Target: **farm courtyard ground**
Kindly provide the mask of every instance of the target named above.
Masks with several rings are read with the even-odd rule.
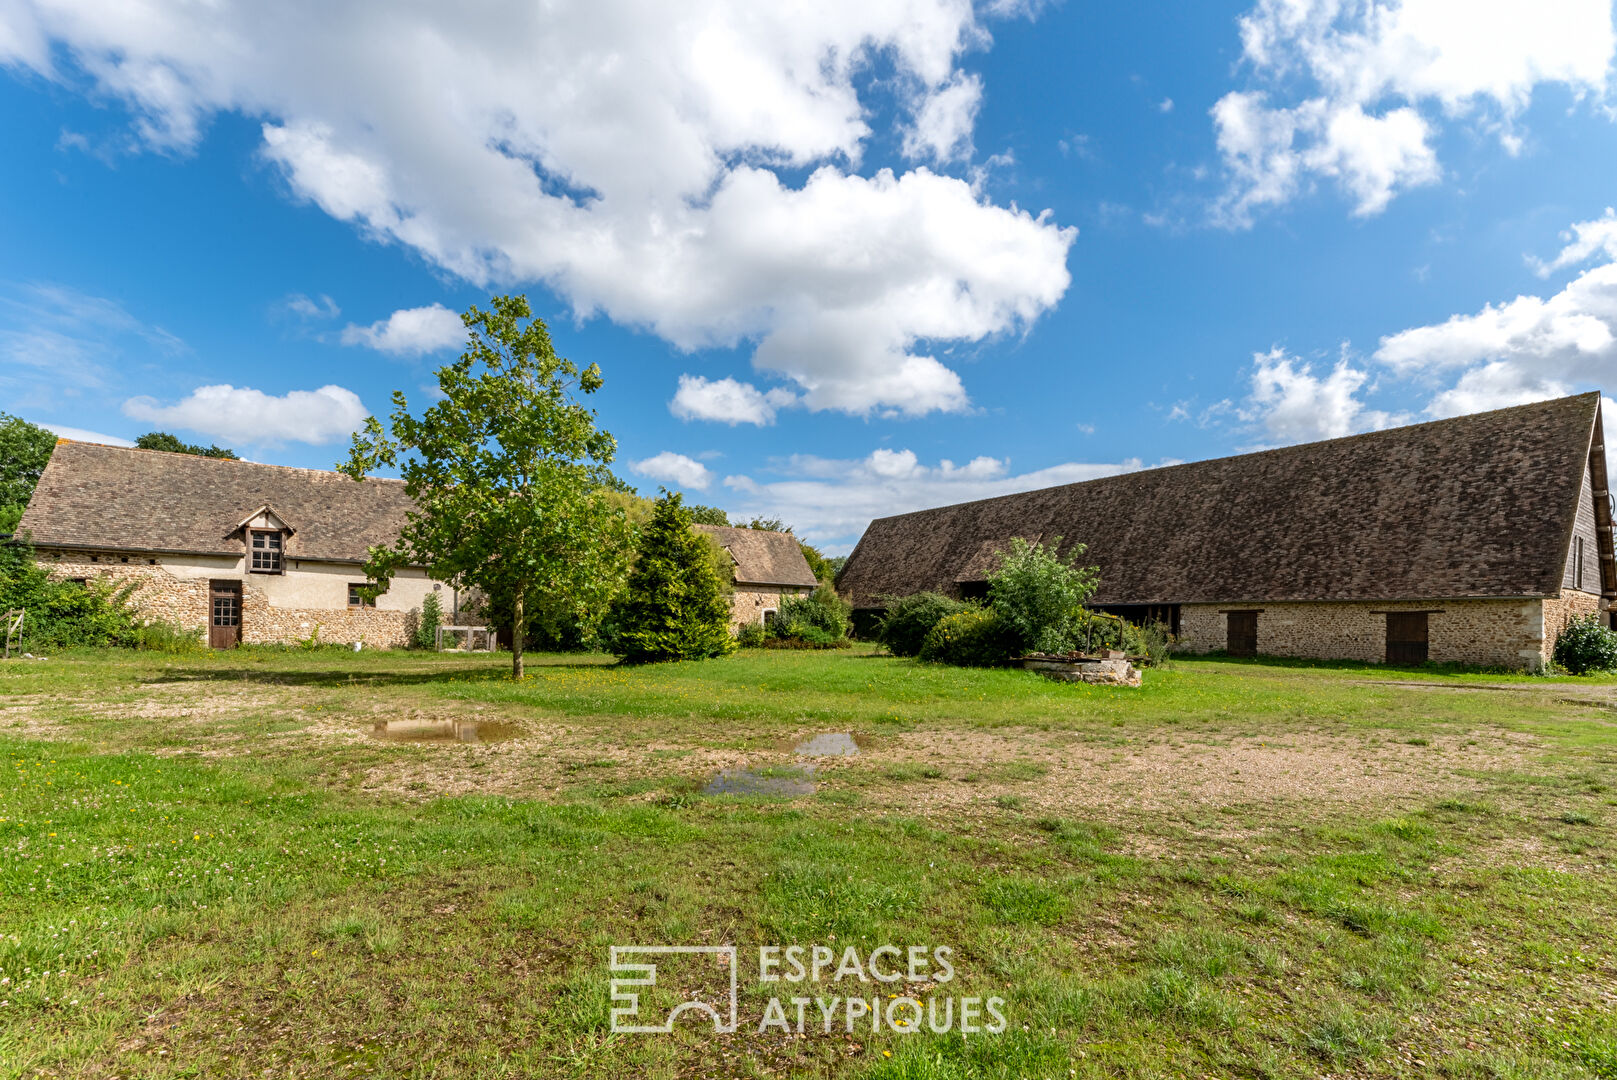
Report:
[[[69,653],[0,667],[0,1075],[83,1077],[952,1077],[1283,1076],[1617,1077],[1617,682],[1184,659],[1132,691],[1049,683],[1025,672],[940,669],[867,653],[750,652],[712,663],[621,669],[602,658],[538,657],[519,686],[501,657],[247,650],[226,654]],[[611,945],[737,945],[740,1023],[732,1035],[688,1015],[669,1035],[611,1033]],[[758,983],[757,947],[797,944],[868,954],[879,944],[952,948],[952,981]],[[1003,1033],[943,1034],[846,1021],[846,998],[1003,998]],[[640,1004],[650,1023],[689,993],[722,994],[729,975],[713,957],[666,957]],[[827,1026],[819,1005],[759,1032],[770,996],[838,998]],[[815,735],[852,735],[859,753],[808,759],[793,749]],[[711,779],[740,769],[775,793],[710,793]]]

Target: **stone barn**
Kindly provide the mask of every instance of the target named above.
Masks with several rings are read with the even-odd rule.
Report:
[[[731,601],[731,624],[734,629],[746,624],[766,622],[776,614],[782,597],[809,595],[819,584],[792,533],[697,524],[695,529],[712,537],[733,558],[734,591]]]
[[[837,580],[838,589],[867,621],[888,598],[928,589],[963,597],[984,596],[996,553],[1013,537],[1088,545],[1082,561],[1100,567],[1100,587],[1091,605],[1137,622],[1164,621],[1188,650],[1392,662],[1447,661],[1537,669],[1550,657],[1558,631],[1574,616],[1597,612],[1608,622],[1617,592],[1600,393],[1589,394],[1263,452],[1161,468],[879,519],[870,524]]]
[[[144,614],[190,629],[204,629],[211,646],[227,649],[239,643],[289,643],[318,634],[320,641],[388,647],[406,645],[409,613],[436,591],[448,620],[461,602],[451,586],[430,580],[422,567],[403,567],[382,595],[367,601],[357,591],[367,583],[363,568],[369,546],[393,543],[412,504],[399,480],[372,478],[357,483],[343,474],[61,440],[57,445],[17,530],[34,544],[39,562],[56,577],[137,585],[130,599]]]

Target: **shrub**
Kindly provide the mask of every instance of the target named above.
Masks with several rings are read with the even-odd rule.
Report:
[[[736,633],[736,639],[738,647],[751,648],[763,647],[766,643],[769,635],[765,627],[759,623],[749,623],[741,626]]]
[[[772,629],[776,637],[804,637],[803,631],[811,628],[832,639],[838,639],[848,636],[850,611],[848,605],[838,597],[833,589],[823,585],[808,597],[793,596],[783,597]]]
[[[1598,616],[1590,614],[1572,620],[1557,637],[1553,654],[1554,663],[1574,675],[1617,670],[1617,633],[1601,625]]]
[[[964,666],[985,667],[1002,665],[1020,651],[1020,637],[991,609],[969,608],[944,617],[928,633],[919,654],[921,660]]]
[[[1076,559],[1087,550],[1084,544],[1072,545],[1065,558],[1057,556],[1062,538],[1058,536],[1048,545],[1012,538],[1007,552],[999,552],[1000,565],[989,577],[989,605],[1027,651],[1058,653],[1070,651],[1078,639],[1083,604],[1098,586],[1098,568],[1076,566]]]
[[[1159,621],[1140,626],[1124,623],[1125,649],[1130,655],[1144,657],[1149,666],[1160,667],[1168,665],[1175,640],[1168,626]]]
[[[415,644],[418,648],[429,649],[437,649],[437,631],[442,622],[442,607],[437,592],[429,592],[423,601],[420,613],[415,630]]]
[[[923,592],[900,598],[887,598],[887,610],[877,625],[876,639],[896,656],[908,657],[919,655],[927,636],[943,618],[962,612],[976,609],[974,605],[933,592]]]
[[[12,609],[24,609],[26,613],[19,637],[13,643],[14,652],[19,646],[30,649],[84,646],[128,646],[134,643],[141,624],[128,602],[136,584],[116,586],[101,578],[82,584],[53,578],[35,562],[32,545],[19,542],[0,546],[0,613]]]
[[[684,508],[678,492],[660,499],[642,534],[638,555],[621,603],[617,606],[614,651],[630,663],[716,657],[727,654],[736,647],[729,625],[730,606],[712,562],[706,538],[692,529],[690,512]]]

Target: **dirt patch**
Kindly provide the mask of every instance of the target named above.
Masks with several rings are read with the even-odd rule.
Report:
[[[1085,812],[1172,811],[1191,805],[1204,807],[1283,803],[1342,806],[1420,800],[1476,785],[1462,773],[1519,768],[1537,753],[1531,737],[1502,735],[1484,740],[1434,738],[1422,746],[1322,733],[1290,732],[1281,740],[1234,739],[1226,743],[1129,741],[1110,747],[1070,741],[1058,745],[1042,735],[968,732],[925,732],[894,736],[886,747],[867,755],[867,768],[922,762],[943,771],[943,779],[904,784],[902,800],[917,810],[939,812],[964,809],[1011,794],[1024,801],[1029,812],[1081,814]],[[1049,771],[1033,781],[995,780],[992,768],[1030,756]]]

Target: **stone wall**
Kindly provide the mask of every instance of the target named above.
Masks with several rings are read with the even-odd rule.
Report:
[[[1559,596],[1543,601],[1543,656],[1546,661],[1552,657],[1556,639],[1568,623],[1580,616],[1599,613],[1600,597],[1580,590],[1564,589]]]
[[[81,578],[111,582],[114,588],[136,585],[128,601],[146,618],[171,623],[183,629],[206,631],[210,617],[209,582],[213,578],[243,581],[242,641],[254,644],[291,644],[311,636],[317,624],[322,642],[348,644],[361,640],[366,646],[388,648],[408,645],[409,612],[403,610],[287,607],[274,604],[262,584],[282,585],[281,580],[242,575],[237,560],[219,559],[214,567],[201,557],[183,557],[170,567],[165,556],[121,555],[68,551],[43,552],[38,562],[54,578]],[[361,581],[364,575],[344,574]]]
[[[1386,651],[1386,611],[1429,611],[1429,660],[1496,666],[1537,668],[1546,660],[1566,611],[1594,610],[1599,597],[1572,592],[1551,600],[1514,599],[1380,602],[1256,603],[1182,606],[1180,644],[1190,652],[1206,652],[1226,647],[1226,610],[1257,610],[1258,614],[1258,652],[1265,655],[1383,662]]]
[[[807,595],[813,590],[803,587],[781,586],[743,585],[738,584],[731,599],[731,625],[733,631],[744,625],[762,623],[765,611],[778,610],[783,596]]]

